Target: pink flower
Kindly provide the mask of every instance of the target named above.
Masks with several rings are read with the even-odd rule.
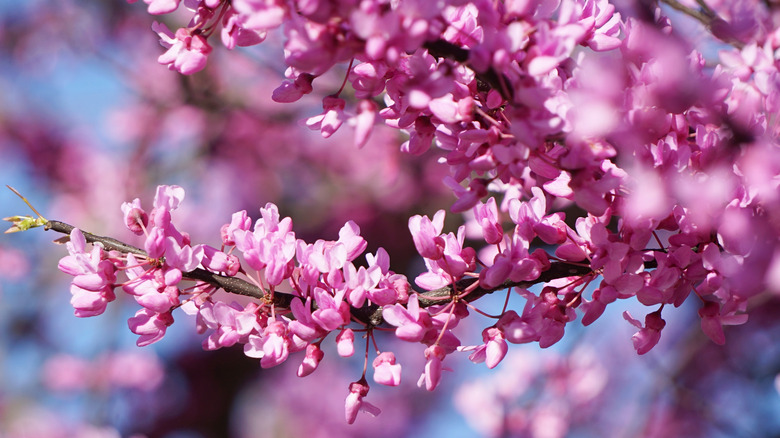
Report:
[[[495,368],[503,359],[508,351],[508,347],[503,332],[496,327],[491,327],[486,329],[482,333],[484,344],[477,347],[469,357],[472,362],[478,363],[485,362],[489,369]]]
[[[350,220],[340,229],[338,242],[344,244],[347,254],[346,261],[354,261],[358,256],[364,252],[367,246],[367,243],[364,238],[360,236],[360,228],[355,222]]]
[[[362,401],[369,391],[369,387],[365,378],[363,378],[356,382],[352,382],[349,387],[349,393],[346,399],[345,406],[345,417],[348,424],[352,424],[355,422],[358,412],[362,411],[374,416],[378,415],[382,410],[368,402]]]
[[[440,346],[435,344],[425,349],[424,353],[426,360],[425,370],[418,381],[418,387],[421,387],[424,383],[427,390],[432,391],[437,387],[441,380],[442,362],[445,356],[445,350]]]
[[[475,217],[482,229],[483,236],[488,244],[498,244],[503,238],[503,230],[499,221],[497,208],[495,198],[491,197],[485,204],[478,203],[474,208]]]
[[[75,315],[79,317],[86,317],[99,315],[105,311],[107,304],[116,298],[113,290],[116,277],[116,268],[109,260],[103,259],[104,254],[101,246],[93,245],[91,253],[86,253],[86,240],[82,232],[75,227],[70,234],[70,240],[65,244],[71,255],[62,258],[57,266],[62,272],[74,276],[70,289],[72,296],[71,303],[75,310]]]
[[[202,245],[203,255],[201,262],[204,268],[208,269],[215,272],[223,272],[229,276],[234,276],[241,270],[240,261],[237,256],[229,254],[207,245]]]
[[[227,48],[233,50],[236,46],[243,47],[259,44],[265,40],[267,32],[244,28],[240,16],[236,14],[232,8],[225,16],[223,20],[223,27],[221,33],[221,38],[223,45]]]
[[[337,131],[342,124],[346,119],[344,112],[345,102],[343,99],[331,96],[328,96],[323,99],[323,113],[319,115],[310,118],[306,120],[306,125],[313,130],[320,130],[323,138],[327,138]]]
[[[519,344],[532,342],[538,340],[540,336],[536,329],[536,327],[531,321],[531,315],[524,312],[524,316],[520,316],[514,311],[511,310],[504,313],[499,320],[496,325],[504,334],[505,339],[512,343]],[[527,308],[530,308],[530,300]]]
[[[451,207],[451,211],[455,213],[465,211],[474,207],[479,201],[482,198],[488,194],[485,180],[481,179],[472,179],[467,188],[462,187],[453,177],[448,176],[444,178],[444,183],[453,190],[453,192],[458,199]]]
[[[411,342],[418,342],[422,340],[426,333],[432,326],[431,317],[427,312],[419,307],[417,295],[413,295],[409,298],[406,308],[400,304],[384,307],[382,314],[386,322],[397,327],[395,334],[400,339]]]
[[[179,6],[180,0],[144,0],[145,3],[148,4],[148,13],[152,15],[157,15],[170,13],[176,10]]]
[[[369,99],[362,99],[358,105],[358,113],[350,121],[354,123],[355,129],[354,139],[355,144],[358,148],[362,148],[367,142],[373,130],[378,108],[377,104],[373,101]]]
[[[348,328],[341,331],[336,337],[337,349],[339,356],[344,357],[351,357],[354,353],[354,332]]]
[[[344,290],[334,296],[330,295],[327,291],[318,287],[313,290],[315,300],[319,308],[312,313],[312,319],[322,328],[327,331],[332,331],[343,325],[349,324],[350,319],[349,308],[349,304],[343,301]]]
[[[504,238],[505,249],[495,256],[492,266],[487,267],[480,272],[480,283],[483,287],[491,289],[497,287],[509,279],[514,282],[532,280],[538,278],[547,262],[545,252],[528,253],[529,243],[517,229],[513,236]]]
[[[289,103],[297,101],[304,95],[311,93],[313,90],[312,83],[314,76],[307,73],[299,74],[294,81],[285,81],[273,91],[272,96],[273,101],[281,103]]]
[[[659,342],[661,334],[661,330],[665,327],[666,323],[661,317],[661,313],[660,310],[649,314],[645,317],[645,323],[644,328],[640,322],[632,317],[628,311],[623,311],[623,317],[629,322],[640,330],[632,336],[633,345],[639,355],[645,354],[649,351]]]
[[[287,7],[286,3],[280,0],[234,0],[232,4],[244,25],[245,28],[263,31],[269,30],[278,27],[282,24],[287,13]]]
[[[135,316],[128,319],[128,325],[131,331],[140,336],[136,343],[139,347],[148,345],[156,342],[163,338],[168,326],[172,325],[174,321],[171,312],[157,313],[145,308],[136,312]]]
[[[300,298],[296,297],[292,301],[290,308],[295,319],[289,322],[288,328],[291,332],[306,342],[310,342],[327,334],[327,331],[322,328],[312,316],[311,310],[311,297],[307,297],[305,305],[302,302]]]
[[[167,66],[172,70],[176,70],[185,75],[193,74],[201,70],[205,67],[208,56],[213,49],[202,35],[193,35],[189,29],[183,28],[178,29],[175,35],[169,30],[165,24],[156,22],[152,25],[152,29],[157,32],[161,39],[160,44],[169,49],[157,59],[159,63]]]
[[[374,381],[381,384],[389,386],[397,386],[400,384],[401,374],[401,365],[396,363],[396,358],[392,352],[383,352],[376,357],[372,363],[374,370]]]
[[[251,226],[251,220],[247,215],[246,209],[232,214],[231,223],[223,225],[221,229],[221,234],[223,245],[235,245],[234,234],[237,230],[248,231]]]
[[[414,215],[409,220],[409,228],[413,238],[416,249],[423,257],[433,260],[439,259],[443,256],[445,244],[444,240],[440,235],[443,227],[445,211],[440,209],[434,216],[433,222],[426,216]]]
[[[142,208],[140,204],[140,200],[137,198],[130,203],[126,202],[122,204],[121,208],[124,215],[124,222],[128,229],[137,235],[142,235],[144,230],[148,225],[148,216]]]
[[[608,304],[615,301],[618,297],[618,292],[613,286],[603,284],[593,292],[592,301],[584,303],[582,307],[585,312],[582,318],[582,324],[585,326],[590,325],[600,317]]]
[[[320,348],[318,344],[311,344],[307,345],[304,359],[298,369],[297,374],[299,377],[303,377],[307,376],[315,371],[324,356],[324,352]]]
[[[203,348],[207,350],[213,350],[223,347],[229,347],[238,343],[245,343],[250,334],[260,332],[260,325],[257,319],[257,305],[253,303],[248,304],[244,309],[240,304],[234,302],[229,305],[220,301],[214,303],[207,301],[199,308],[198,320],[208,328],[214,330],[203,342]]]
[[[290,342],[288,338],[288,331],[284,322],[278,320],[269,323],[263,332],[262,336],[250,335],[248,339],[249,342],[244,346],[244,351],[247,356],[261,359],[261,368],[269,368],[281,364],[288,358]]]
[[[122,289],[127,293],[135,296],[137,302],[152,312],[161,313],[166,312],[179,303],[179,292],[178,288],[174,286],[181,278],[179,270],[169,270],[174,274],[178,273],[178,276],[171,280],[166,279],[166,273],[161,269],[154,269],[146,270],[140,265],[132,254],[127,254],[127,263],[125,271],[129,280],[123,284]]]
[[[744,311],[746,304],[744,301],[738,304],[734,299],[726,303],[722,309],[719,303],[708,301],[699,309],[698,313],[701,318],[701,323],[702,331],[714,342],[719,345],[725,345],[725,336],[722,325],[740,325],[748,321],[748,315],[743,313],[737,314],[736,311]]]

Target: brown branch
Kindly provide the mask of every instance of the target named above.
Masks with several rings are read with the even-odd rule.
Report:
[[[737,39],[727,35],[723,35],[724,26],[728,24],[726,21],[719,17],[713,9],[702,0],[695,0],[701,9],[692,9],[676,0],[660,0],[661,2],[678,11],[695,19],[704,25],[708,32],[716,38],[739,49],[743,48],[745,44]]]
[[[198,268],[192,271],[182,273],[183,277],[193,280],[202,281],[231,293],[247,296],[254,298],[261,299],[265,296],[265,292],[255,285],[239,278],[222,275]],[[81,230],[87,242],[92,243],[100,243],[107,250],[114,250],[125,253],[131,253],[143,256],[148,258],[148,254],[143,250],[110,237],[100,236]],[[52,230],[65,234],[69,234],[76,227],[59,221],[49,221],[44,228],[47,230]]]
[[[508,281],[499,286],[492,288],[483,288],[478,286],[461,299],[471,302],[496,291],[517,287],[526,288],[539,283],[546,283],[552,280],[566,277],[587,275],[593,271],[590,267],[557,261],[552,261],[549,269],[545,271],[535,280],[519,282],[512,282]],[[267,293],[256,285],[240,278],[223,275],[199,268],[192,271],[182,273],[183,278],[204,282],[222,289],[227,292],[259,299],[267,298]],[[440,298],[453,297],[453,290],[462,291],[476,283],[478,278],[465,278],[457,282],[454,289],[448,286],[418,294],[419,302],[421,307],[428,307],[446,302]],[[110,237],[100,236],[81,230],[87,242],[92,243],[99,243],[107,250],[113,250],[125,253],[131,253],[147,257],[147,253],[143,250]],[[358,308],[353,308],[351,312],[354,318],[372,326],[378,326],[383,325],[382,308],[373,304]],[[295,296],[291,294],[276,291],[274,295],[274,305],[288,309]],[[44,228],[68,235],[75,227],[66,223],[58,221],[49,221]]]
[[[426,42],[423,47],[428,50],[429,54],[437,58],[443,58],[452,60],[461,64],[468,65],[469,54],[468,50],[444,40],[440,40]],[[513,89],[509,86],[510,82],[507,78],[502,76],[492,68],[488,68],[485,72],[474,71],[478,82],[485,84],[488,88],[497,90],[507,101],[512,102],[514,98],[514,94]]]

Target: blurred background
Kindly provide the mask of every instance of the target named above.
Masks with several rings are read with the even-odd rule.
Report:
[[[620,316],[625,307],[608,308],[604,317],[585,330],[572,326],[561,343],[544,351],[535,345],[511,346],[509,356],[492,372],[469,362],[465,354],[450,356],[444,364],[453,369],[433,394],[415,386],[424,364],[421,346],[381,339],[383,350],[393,350],[404,368],[401,388],[372,388],[367,400],[384,410],[378,418],[361,415],[354,426],[345,425],[343,409],[349,383],[360,378],[362,359],[341,359],[331,349],[315,374],[302,379],[294,375],[302,357],[298,354],[276,369],[261,370],[258,360],[245,357],[240,347],[204,353],[192,319],[180,311],[163,341],[139,349],[126,323],[138,306],[123,293],[100,318],[77,319],[69,303],[69,277],[55,269],[66,248],[51,243],[60,235],[36,230],[0,236],[0,437],[345,437],[500,436],[543,437],[666,436],[739,437],[780,436],[780,399],[774,378],[780,370],[780,308],[775,297],[754,304],[748,324],[727,329],[727,345],[719,348],[700,333],[695,305],[664,313],[668,325],[657,348],[638,358],[629,340],[635,329]],[[219,245],[219,229],[235,211],[246,209],[254,219],[265,202],[275,202],[283,215],[292,217],[297,237],[335,239],[344,221],[355,220],[373,253],[381,245],[391,254],[391,268],[412,278],[422,269],[406,226],[409,215],[430,214],[453,203],[435,150],[415,159],[399,153],[403,133],[377,125],[366,147],[356,150],[348,127],[326,140],[299,122],[321,112],[321,98],[339,89],[345,70],[315,80],[315,93],[294,104],[276,104],[269,97],[283,79],[281,34],[272,34],[261,46],[229,52],[216,42],[207,69],[193,76],[180,76],[155,62],[162,50],[150,24],[164,20],[172,30],[188,21],[187,13],[151,18],[143,5],[114,0],[0,0],[0,181],[21,191],[44,216],[135,244],[140,242],[122,225],[121,203],[139,197],[150,208],[156,185],[177,184],[186,188],[186,200],[173,219],[198,242]],[[0,216],[31,214],[21,200],[4,188],[0,192]],[[472,318],[458,328],[464,342],[481,343],[481,330],[494,322]],[[480,308],[488,313],[500,311],[504,295],[480,301]],[[641,320],[645,308],[624,303]],[[448,215],[447,229],[460,225]]]

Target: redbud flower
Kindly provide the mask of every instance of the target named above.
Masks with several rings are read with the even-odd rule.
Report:
[[[72,295],[71,303],[74,307],[76,316],[81,317],[95,316],[101,314],[105,311],[107,303],[114,300],[113,284],[116,278],[116,268],[109,260],[103,259],[103,250],[101,246],[94,244],[91,253],[86,253],[86,240],[82,232],[75,227],[70,234],[70,240],[65,244],[71,255],[62,258],[57,266],[61,271],[74,277],[70,290]]]
[[[340,356],[345,357],[351,357],[354,353],[354,332],[348,328],[343,330],[338,334],[336,338],[337,346],[337,351]]]
[[[739,325],[745,323],[748,318],[748,314],[735,314],[739,310],[744,311],[744,302],[740,303],[731,301],[723,305],[723,309],[717,302],[707,302],[699,309],[698,313],[701,318],[701,323],[702,331],[714,342],[719,345],[725,345],[725,336],[722,325]],[[740,308],[738,304],[741,304],[743,308]]]
[[[410,218],[408,224],[416,249],[423,257],[434,260],[440,259],[443,255],[444,251],[445,243],[443,239],[440,235],[443,227],[445,211],[440,209],[434,216],[433,222],[426,216],[415,215]]]
[[[307,345],[304,359],[298,369],[297,374],[299,377],[303,377],[307,376],[315,371],[324,356],[324,352],[320,348],[318,344],[311,344]]]
[[[289,354],[289,341],[287,338],[287,328],[283,321],[272,321],[265,329],[261,338],[250,334],[249,343],[245,345],[245,354],[250,357],[257,357],[261,358],[261,368],[269,368],[281,364],[286,360]]]
[[[300,338],[305,341],[310,342],[325,335],[327,332],[321,328],[319,324],[313,319],[311,311],[311,297],[307,297],[305,306],[300,298],[296,297],[292,301],[290,308],[295,319],[289,322],[288,328],[291,332]]]
[[[136,312],[135,316],[128,319],[128,325],[131,331],[140,336],[136,343],[139,347],[148,345],[158,341],[164,337],[167,327],[173,324],[174,320],[170,312],[161,313],[157,313],[145,308]]]
[[[440,345],[435,344],[425,349],[424,353],[427,361],[425,366],[425,370],[418,381],[418,386],[421,387],[424,383],[427,391],[433,391],[438,385],[441,379],[442,363],[445,356],[445,351]]]
[[[392,352],[383,352],[375,358],[372,364],[374,368],[374,381],[381,384],[391,386],[397,386],[400,384],[401,374],[401,365],[396,363],[396,358]]]
[[[189,29],[183,28],[178,29],[175,35],[169,30],[165,24],[155,22],[151,28],[158,33],[161,39],[160,44],[169,49],[157,59],[159,63],[167,66],[172,70],[176,70],[185,75],[196,73],[204,68],[212,48],[204,37],[200,35],[192,35]]]
[[[623,311],[623,318],[641,330],[632,336],[633,345],[639,355],[645,354],[649,351],[660,341],[661,331],[667,323],[661,317],[660,310],[649,314],[645,318],[645,323],[644,328],[640,322],[632,317],[628,311]]]
[[[491,197],[485,204],[478,203],[474,208],[475,218],[481,227],[482,229],[485,240],[488,244],[498,244],[503,238],[503,230],[498,219],[498,213],[495,198]]]
[[[320,130],[323,138],[327,138],[337,131],[342,124],[347,119],[343,111],[346,103],[343,99],[331,96],[328,96],[323,99],[323,113],[319,115],[310,118],[306,120],[306,125],[311,129],[316,130]]]
[[[180,0],[144,0],[145,3],[148,4],[148,13],[152,15],[157,15],[170,13],[176,10],[179,6]]]
[[[221,229],[221,236],[223,244],[228,245],[236,245],[234,234],[237,230],[248,231],[251,226],[251,220],[247,215],[246,209],[232,214],[231,223],[223,225]]]
[[[345,408],[345,417],[348,424],[353,424],[359,411],[362,411],[374,416],[378,415],[382,410],[368,402],[362,401],[369,391],[369,387],[364,377],[360,381],[350,383],[349,393],[346,399]]]
[[[121,208],[123,212],[125,224],[130,231],[137,235],[143,235],[143,230],[148,224],[148,216],[145,211],[141,208],[140,201],[137,197],[130,203],[126,202],[122,204]]]
[[[418,342],[422,340],[426,333],[432,326],[431,318],[427,311],[420,308],[417,295],[412,295],[409,299],[406,307],[399,304],[384,307],[382,314],[386,322],[397,327],[395,334],[400,339],[411,342]]]
[[[265,40],[267,32],[244,28],[240,16],[231,9],[225,16],[223,20],[223,27],[221,33],[221,39],[224,46],[232,51],[236,46],[243,47],[259,44]]]
[[[362,148],[367,142],[369,137],[372,133],[378,109],[377,103],[369,99],[362,99],[358,105],[358,114],[351,119],[355,126],[355,144],[358,148]]]

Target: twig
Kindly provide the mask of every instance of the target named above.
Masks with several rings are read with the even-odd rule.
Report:
[[[478,286],[462,299],[471,302],[496,291],[517,287],[526,288],[539,283],[546,283],[559,278],[586,275],[593,272],[591,267],[558,261],[552,261],[549,269],[541,273],[540,277],[530,281],[514,282],[508,281],[493,288],[483,288]],[[198,268],[191,271],[182,273],[182,277],[192,280],[201,281],[222,289],[227,292],[259,299],[269,299],[266,293],[259,287],[243,279],[224,275]],[[455,288],[448,286],[418,294],[420,307],[428,307],[442,303],[441,297],[451,297],[454,290],[464,290],[477,282],[478,278],[465,278],[455,283]],[[107,250],[113,250],[125,253],[131,253],[147,257],[147,253],[143,250],[110,237],[100,236],[81,230],[87,242],[92,243],[99,243]],[[372,326],[378,326],[383,325],[382,308],[374,304],[351,309],[351,313],[354,318]],[[64,234],[69,234],[76,227],[60,221],[50,220],[45,226],[45,230],[51,230]],[[288,308],[296,295],[275,291],[273,297],[274,305],[283,308]]]

